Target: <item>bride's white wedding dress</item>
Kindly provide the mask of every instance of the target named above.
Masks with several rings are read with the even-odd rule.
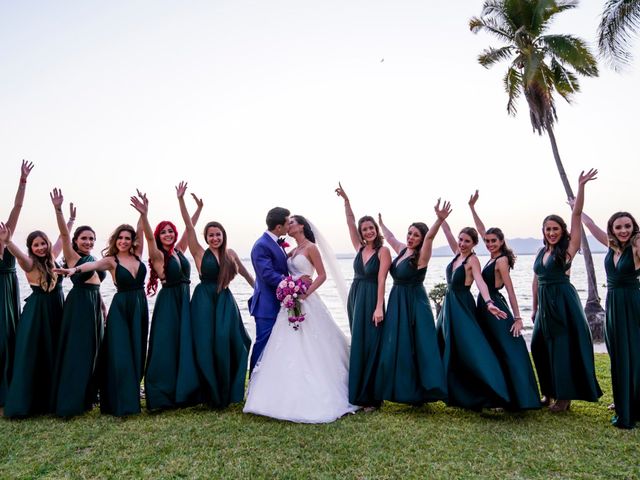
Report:
[[[243,411],[298,423],[329,423],[348,413],[356,411],[359,407],[349,404],[348,395],[349,344],[347,338],[334,321],[329,311],[315,291],[302,302],[302,310],[306,316],[297,331],[289,325],[287,309],[281,308],[266,346],[252,373]],[[289,271],[294,278],[315,273],[313,266],[304,255],[296,255],[287,260]]]

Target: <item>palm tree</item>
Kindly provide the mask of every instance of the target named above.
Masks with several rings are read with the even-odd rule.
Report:
[[[583,40],[571,35],[545,34],[554,16],[578,6],[578,0],[485,0],[481,16],[471,18],[469,25],[473,33],[485,31],[500,39],[505,45],[499,48],[488,47],[479,55],[478,62],[487,69],[501,61],[510,61],[509,66],[503,80],[505,89],[508,95],[507,110],[508,114],[515,116],[517,112],[516,100],[523,94],[528,104],[531,123],[534,131],[541,135],[545,132],[549,137],[556,165],[567,196],[570,200],[574,196],[560,157],[554,132],[554,125],[557,120],[554,95],[557,93],[570,104],[574,94],[580,91],[578,76],[594,77],[598,75],[597,63]],[[588,298],[585,311],[594,338],[599,339],[603,337],[604,314],[598,293],[592,256],[584,232],[582,236],[582,247],[588,275]]]
[[[605,5],[598,31],[598,45],[602,56],[608,60],[614,69],[618,70],[622,67],[628,64],[631,59],[631,55],[629,51],[633,34],[637,33],[640,29],[640,0],[608,0]]]

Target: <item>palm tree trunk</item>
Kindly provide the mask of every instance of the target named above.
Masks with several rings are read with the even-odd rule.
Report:
[[[581,228],[581,249],[585,261],[588,283],[588,296],[585,308],[585,312],[593,339],[601,342],[604,338],[604,311],[601,305],[599,297],[595,272],[592,255],[588,243],[584,228]],[[560,157],[552,127],[547,127],[546,130],[549,137],[557,168],[559,172],[562,183],[568,198],[573,198],[574,196]]]

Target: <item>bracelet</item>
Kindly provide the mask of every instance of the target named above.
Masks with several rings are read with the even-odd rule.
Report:
[[[62,209],[56,208],[55,210],[56,214],[62,214]]]
[[[27,182],[26,178],[20,178],[20,179],[19,183],[22,184],[26,184]]]
[[[514,317],[513,317],[515,321],[520,320],[522,320],[522,317],[518,316]]]
[[[494,305],[494,303],[492,299],[490,298],[489,300],[485,300],[485,304],[488,305]]]

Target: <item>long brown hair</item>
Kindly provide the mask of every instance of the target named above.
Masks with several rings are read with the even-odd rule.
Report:
[[[203,233],[205,241],[208,245],[207,237],[207,233],[210,228],[217,228],[221,230],[223,239],[221,244],[218,248],[219,268],[217,291],[218,292],[227,287],[236,275],[238,272],[236,262],[227,254],[227,236],[226,231],[220,222],[212,221],[205,225]]]
[[[117,239],[121,232],[126,231],[130,233],[132,238],[131,246],[129,252],[131,255],[135,255],[135,249],[137,244],[136,239],[136,231],[131,225],[127,224],[121,224],[115,229],[109,238],[107,246],[102,251],[102,256],[116,256],[118,252],[118,249],[116,245]]]
[[[552,221],[558,224],[561,228],[562,235],[554,248],[555,262],[558,266],[564,268],[567,262],[566,258],[567,252],[571,238],[571,236],[568,230],[567,225],[561,217],[555,214],[551,214],[544,218],[542,226],[543,242],[547,250],[549,245],[546,239],[544,228],[544,226],[548,221]]]
[[[629,212],[620,211],[613,214],[609,219],[607,223],[607,233],[610,247],[621,252],[633,243],[640,230],[639,226],[635,219]],[[616,237],[613,230],[613,224],[617,219],[625,217],[630,218],[632,225],[632,232],[630,238],[630,240],[623,245]]]
[[[515,264],[516,256],[513,251],[513,250],[508,247],[503,233],[501,229],[496,227],[493,227],[486,230],[486,235],[491,234],[495,235],[502,244],[500,248],[500,253],[507,257],[509,268],[513,269]]]
[[[374,249],[378,249],[383,246],[383,242],[384,238],[380,231],[379,226],[373,217],[368,215],[365,215],[358,220],[357,228],[361,241],[362,245],[366,245],[366,241],[364,239],[362,235],[361,230],[362,225],[366,222],[371,222],[374,226],[376,233],[376,237],[373,243]]]
[[[423,245],[424,241],[429,229],[427,225],[423,222],[414,222],[409,226],[415,228],[419,230],[422,236],[422,238],[418,246],[415,248],[411,258],[409,261],[413,267],[417,268],[421,249]]]
[[[37,230],[32,232],[27,236],[26,243],[29,257],[33,260],[34,267],[39,272],[40,276],[39,282],[42,289],[47,292],[51,291],[57,286],[58,274],[52,272],[52,269],[55,268],[55,264],[52,251],[52,245],[47,235],[43,231]],[[47,245],[47,252],[44,257],[40,257],[34,254],[31,247],[36,238],[41,237]]]

